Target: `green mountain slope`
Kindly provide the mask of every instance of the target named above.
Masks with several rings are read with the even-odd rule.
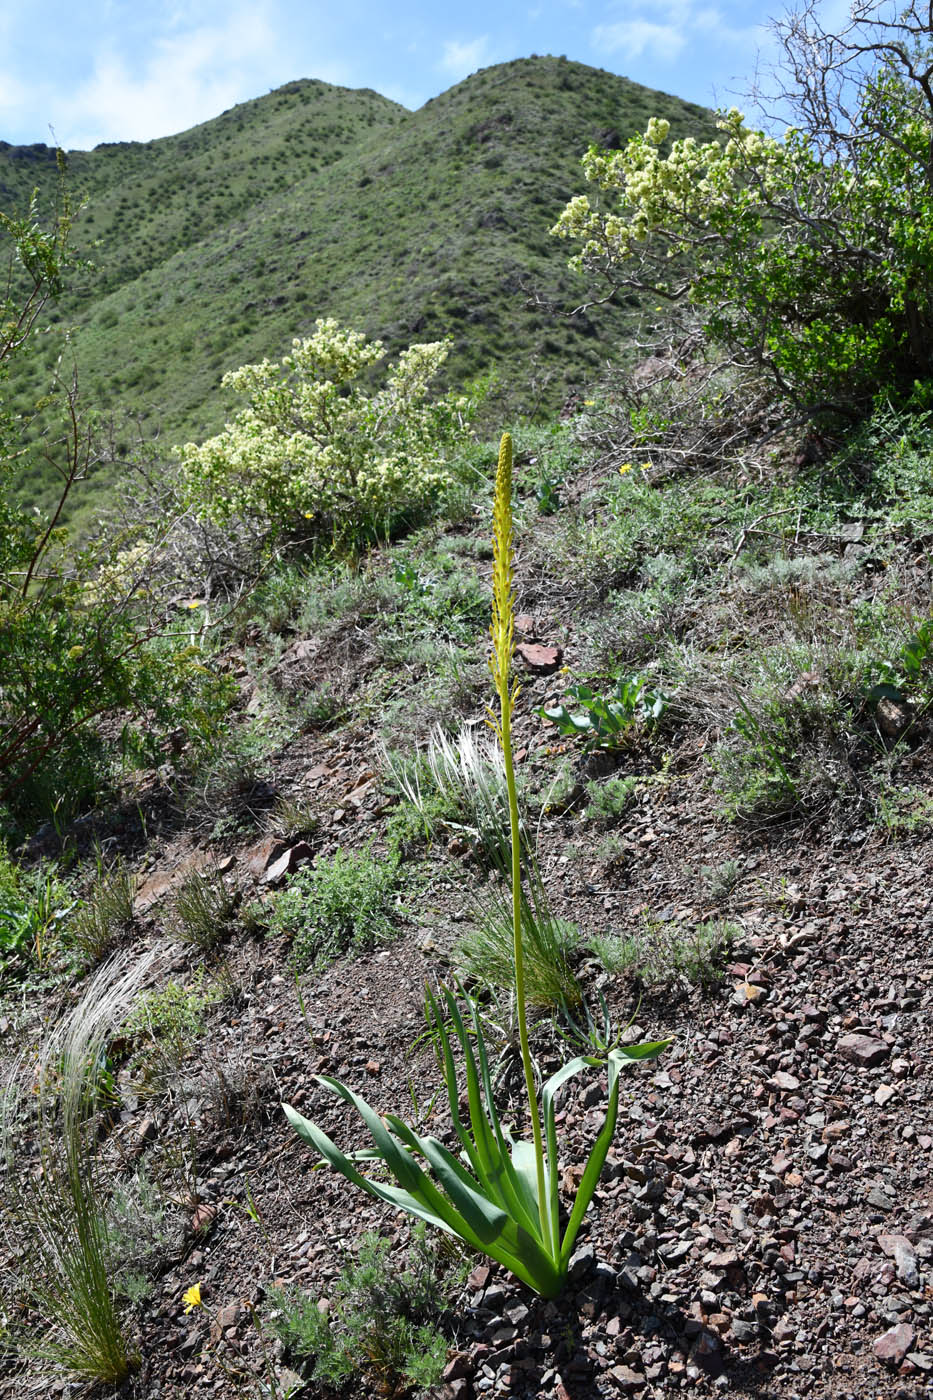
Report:
[[[415,339],[454,338],[449,377],[455,383],[495,365],[511,412],[558,406],[571,386],[584,384],[629,324],[630,307],[607,308],[600,312],[598,338],[589,317],[558,315],[539,304],[542,297],[570,310],[583,291],[565,267],[566,248],[547,234],[567,198],[580,188],[579,157],[590,143],[619,144],[657,112],[669,116],[675,135],[708,130],[710,113],[603,71],[557,58],[531,58],[484,69],[412,113],[370,91],[351,91],[312,81],[295,82],[178,136],[142,144],[107,145],[69,157],[72,184],[87,200],[75,243],[95,264],[58,310],[59,327],[79,327],[74,344],[84,397],[96,407],[130,410],[171,443],[217,429],[230,405],[218,386],[224,371],[251,359],[278,355],[319,316],[334,315],[398,346]],[[22,207],[34,185],[52,186],[54,154],[42,147],[0,149],[0,194],[4,207]],[[36,360],[12,382],[15,405],[24,410],[44,385]],[[23,476],[29,495],[42,490],[42,466]]]

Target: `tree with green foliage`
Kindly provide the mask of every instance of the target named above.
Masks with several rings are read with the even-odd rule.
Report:
[[[421,510],[450,483],[444,460],[445,448],[464,436],[475,401],[463,394],[429,398],[430,389],[448,354],[449,342],[411,345],[386,372],[384,386],[373,393],[368,387],[373,367],[385,358],[384,346],[329,319],[317,321],[313,335],[293,342],[292,352],[277,363],[265,360],[225,375],[223,385],[248,396],[248,404],[220,434],[199,445],[188,443],[182,453],[184,491],[198,516],[222,524],[242,515],[264,522],[271,538],[302,532],[351,540],[385,534]]]
[[[577,195],[566,207],[552,232],[577,244],[574,266],[600,276],[609,294],[635,289],[699,317],[707,340],[738,363],[758,366],[770,375],[780,395],[809,415],[862,416],[880,394],[905,399],[929,376],[933,342],[933,32],[928,18],[912,10],[897,18],[887,4],[863,3],[842,35],[823,31],[812,6],[776,26],[785,51],[785,99],[798,123],[780,138],[751,129],[736,108],[720,115],[720,138],[702,144],[690,138],[668,144],[669,124],[656,118],[621,151],[590,148],[582,165],[599,196]]]
[[[49,515],[23,509],[14,499],[14,471],[23,454],[23,425],[0,405],[0,803],[18,818],[45,815],[64,801],[69,809],[91,796],[108,760],[107,746],[96,724],[103,716],[122,716],[124,748],[182,723],[195,731],[210,727],[224,693],[203,665],[200,649],[192,644],[190,620],[173,626],[153,590],[153,557],[157,547],[136,535],[79,549],[72,547],[60,522],[70,495],[95,464],[93,428],[80,412],[75,376],[70,385],[56,384],[41,411],[61,413],[60,430],[44,440],[46,454],[61,480],[56,503]],[[25,217],[0,216],[0,237],[5,239],[9,260],[6,290],[0,309],[0,385],[14,357],[28,354],[44,308],[59,294],[69,261],[68,241],[74,212],[64,182],[64,163],[57,209],[43,225],[34,198]]]

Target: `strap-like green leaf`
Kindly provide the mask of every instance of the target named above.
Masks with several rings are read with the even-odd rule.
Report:
[[[655,1058],[672,1044],[672,1038],[656,1042],[646,1042],[635,1045],[616,1047],[610,1052],[610,1061],[614,1055],[624,1061],[640,1061]]]
[[[605,1121],[589,1155],[576,1195],[560,1250],[560,1260],[562,1267],[566,1268],[585,1212],[591,1201],[600,1177],[615,1131],[618,1114],[619,1086],[618,1069],[610,1063],[609,1074],[609,1101]]]

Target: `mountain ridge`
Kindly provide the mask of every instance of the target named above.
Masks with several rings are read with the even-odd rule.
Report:
[[[135,411],[145,428],[175,442],[215,431],[233,404],[220,388],[222,373],[247,361],[280,355],[321,316],[332,315],[383,339],[392,352],[415,339],[453,338],[448,377],[455,384],[495,366],[502,382],[502,410],[515,415],[554,407],[597,374],[606,351],[627,332],[634,306],[610,307],[601,312],[599,334],[589,317],[553,316],[532,295],[569,309],[582,299],[582,285],[566,270],[566,250],[547,234],[567,199],[580,188],[579,159],[590,144],[618,145],[660,111],[670,119],[675,136],[710,129],[710,112],[615,75],[561,58],[517,59],[480,70],[412,112],[369,89],[341,89],[314,79],[299,79],[182,133],[145,143],[112,143],[69,155],[70,184],[88,202],[75,230],[75,251],[97,264],[70,289],[57,311],[58,330],[80,326],[74,345],[85,399],[106,412]],[[0,200],[21,208],[36,182],[47,188],[55,168],[52,148],[0,148]],[[20,412],[43,388],[34,368],[10,385]],[[23,473],[24,492],[41,490],[42,470],[36,465]]]

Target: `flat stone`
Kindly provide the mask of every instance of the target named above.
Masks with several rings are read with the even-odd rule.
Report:
[[[545,646],[540,644],[528,642],[522,642],[515,646],[515,655],[521,659],[529,669],[541,674],[550,674],[557,670],[563,659],[563,652],[560,646]]]
[[[869,1204],[882,1211],[889,1211],[893,1209],[895,1202],[893,1198],[889,1195],[879,1186],[874,1186],[869,1191],[866,1198]]]
[[[135,913],[140,914],[145,912],[162,898],[173,887],[174,881],[173,873],[168,871],[156,871],[140,883],[136,891],[133,903]]]
[[[626,1365],[620,1364],[612,1367],[608,1373],[619,1389],[626,1393],[643,1388],[647,1382],[645,1376],[636,1372]]]
[[[889,1048],[885,1042],[874,1037],[859,1033],[850,1033],[841,1037],[837,1043],[836,1050],[839,1055],[850,1063],[866,1068],[873,1067],[881,1063],[888,1057]]]
[[[306,863],[312,859],[314,853],[312,848],[306,841],[299,841],[283,853],[269,865],[265,872],[264,879],[267,884],[274,884],[279,882],[288,874],[294,871],[300,865]]]
[[[232,1302],[220,1310],[216,1318],[216,1325],[222,1331],[236,1327],[241,1315],[242,1311],[241,1305],[236,1302]]]
[[[271,836],[267,836],[248,850],[244,858],[248,870],[257,879],[262,877],[271,865],[275,863],[287,848],[287,843],[281,839]]]
[[[875,1342],[873,1350],[875,1357],[885,1365],[895,1368],[901,1364],[913,1345],[915,1337],[914,1329],[908,1323],[901,1323],[890,1328]]]

